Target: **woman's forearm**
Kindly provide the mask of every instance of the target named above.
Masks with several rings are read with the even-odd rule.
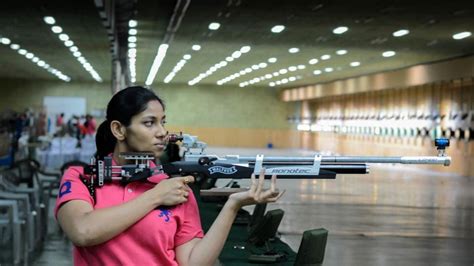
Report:
[[[190,265],[213,265],[219,256],[227,238],[232,225],[240,207],[239,205],[229,199],[204,237],[192,249],[189,259]]]
[[[159,205],[151,196],[145,193],[140,196],[123,204],[117,206],[93,210],[82,215],[73,217],[68,221],[61,223],[64,230],[76,246],[91,246],[103,243],[115,237],[127,229],[142,218]]]

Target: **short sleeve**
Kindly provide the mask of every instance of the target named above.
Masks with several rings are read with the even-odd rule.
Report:
[[[202,228],[201,223],[198,206],[196,200],[191,190],[188,198],[188,202],[185,203],[183,207],[183,216],[180,220],[175,237],[175,246],[179,246],[195,238],[202,238],[204,235]]]
[[[65,172],[61,180],[55,207],[54,212],[55,217],[57,217],[57,213],[60,207],[65,203],[72,200],[82,200],[88,202],[92,206],[94,205],[94,201],[87,188],[85,184],[81,181],[80,177],[83,173],[83,167],[69,167]]]

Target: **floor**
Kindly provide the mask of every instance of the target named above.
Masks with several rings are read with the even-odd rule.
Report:
[[[354,265],[469,265],[474,266],[474,177],[469,178],[429,171],[419,170],[412,166],[388,165],[372,165],[370,175],[340,175],[334,180],[278,180],[278,187],[287,191],[279,202],[269,205],[268,209],[282,208],[286,213],[279,228],[282,239],[296,251],[299,246],[302,234],[305,230],[323,227],[329,231],[324,263],[325,266]],[[57,234],[57,228],[51,218],[50,234],[43,253],[38,256],[32,265],[71,265],[71,244]],[[210,147],[207,153],[220,155],[229,154],[252,155],[258,154],[295,156],[308,155],[309,152],[300,150],[234,149]],[[247,185],[249,180],[241,180],[242,187]],[[217,184],[226,184],[228,180],[220,180]]]

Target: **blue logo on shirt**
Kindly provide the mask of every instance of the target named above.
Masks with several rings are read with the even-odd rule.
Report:
[[[160,215],[159,213],[158,217],[165,217],[164,219],[165,222],[169,222],[170,218],[170,217],[172,214],[173,213],[169,210],[165,209],[159,209],[160,211]]]
[[[61,186],[59,190],[59,198],[60,198],[65,195],[71,193],[71,181],[67,181],[65,182],[61,185]]]

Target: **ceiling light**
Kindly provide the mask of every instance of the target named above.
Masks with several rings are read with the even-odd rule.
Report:
[[[290,48],[289,51],[288,49],[289,53],[298,53],[299,52],[299,48],[293,47],[294,48]]]
[[[400,29],[400,30],[394,32],[391,34],[395,37],[399,37],[409,34],[409,30],[404,29]]]
[[[250,67],[254,70],[258,70],[259,68],[259,66],[257,65],[253,65]]]
[[[332,57],[330,55],[326,54],[321,56],[321,60],[328,60]]]
[[[273,63],[277,62],[277,58],[273,57],[271,58],[269,58],[268,61],[269,63]]]
[[[192,50],[197,51],[199,51],[201,48],[201,46],[196,44],[192,46]]]
[[[452,38],[456,40],[460,40],[471,36],[473,34],[470,32],[467,31],[463,32],[457,33],[452,36]]]
[[[320,70],[314,70],[313,73],[315,75],[319,75],[323,72]]]
[[[281,73],[282,75],[287,73],[288,71],[285,69],[280,69],[279,71],[280,75]]]
[[[28,53],[24,56],[28,59],[32,59],[34,56],[34,54],[32,53]]]
[[[285,26],[281,25],[275,25],[275,26],[271,28],[271,32],[275,33],[279,33],[283,31],[285,28]]]
[[[132,28],[137,26],[137,21],[135,20],[129,20],[129,27],[131,27]]]
[[[297,70],[297,67],[295,66],[290,66],[289,68],[288,66],[288,70],[292,72]]]
[[[350,66],[355,67],[359,66],[360,64],[360,62],[356,61],[353,62],[352,63],[351,61]]]
[[[233,52],[231,56],[236,59],[240,57],[242,53],[240,51],[236,51],[234,52]]]
[[[329,72],[328,73],[333,71],[334,69],[330,67],[328,67],[324,69],[325,72]]]
[[[320,61],[318,59],[314,58],[309,60],[309,64],[313,65],[318,63]]]
[[[24,49],[20,49],[19,48],[18,53],[22,55],[26,55],[27,51]]]
[[[72,52],[73,52],[73,53],[78,51],[78,47],[74,46],[73,46],[68,49]]]
[[[149,73],[146,80],[145,84],[149,86],[152,84],[161,65],[166,55],[167,50],[169,46],[168,44],[161,44],[159,47],[153,63]]]
[[[242,48],[241,46],[240,52],[242,53],[246,53],[250,51],[251,49],[251,47],[249,46],[243,46]]]
[[[264,68],[267,67],[267,64],[264,62],[260,63],[259,66],[260,68]]]
[[[191,59],[191,55],[187,54],[186,53],[183,57],[183,59],[187,60]]]
[[[69,36],[66,34],[63,33],[59,35],[59,39],[63,41],[65,41],[69,40]]]
[[[333,33],[336,34],[341,34],[346,32],[347,30],[348,32],[348,27],[344,26],[339,26],[341,27],[338,27],[334,29],[333,28]]]
[[[128,43],[128,47],[131,48],[136,48],[137,44],[136,46],[136,43]]]
[[[337,56],[338,55],[342,55],[347,54],[347,50],[341,49],[343,50],[340,50],[336,51]]]
[[[384,57],[391,57],[395,55],[396,53],[393,51],[386,51],[381,55]]]
[[[128,42],[133,43],[134,43],[138,40],[137,39],[135,36],[129,36],[128,38]]]
[[[43,67],[45,64],[45,62],[41,60],[37,62],[37,65],[41,67]]]
[[[53,17],[49,16],[45,16],[43,19],[45,23],[49,24],[50,25],[56,24],[55,23],[55,19]]]
[[[216,30],[220,28],[220,24],[216,22],[213,22],[209,24],[208,28],[211,30]]]
[[[228,58],[227,56],[225,60],[229,62],[231,62],[235,59],[231,56],[228,56]]]
[[[270,82],[269,85],[270,86],[272,87],[276,85],[275,82]]]
[[[82,55],[81,52],[77,51],[78,52],[74,52],[73,55],[75,57],[80,57]]]
[[[51,29],[53,32],[57,34],[62,32],[62,28],[59,26],[53,26]]]
[[[1,38],[0,41],[2,44],[7,45],[11,43],[10,39],[6,38]]]
[[[12,44],[11,43],[10,48],[14,50],[17,50],[21,47],[17,44]]]
[[[304,65],[299,65],[296,67],[300,70],[302,70],[306,68],[306,66]]]
[[[36,63],[37,61],[38,63],[39,59],[38,57],[34,57],[30,60],[32,60],[32,62]]]
[[[71,40],[67,40],[69,41],[64,42],[65,46],[69,47],[74,45],[74,44]]]

